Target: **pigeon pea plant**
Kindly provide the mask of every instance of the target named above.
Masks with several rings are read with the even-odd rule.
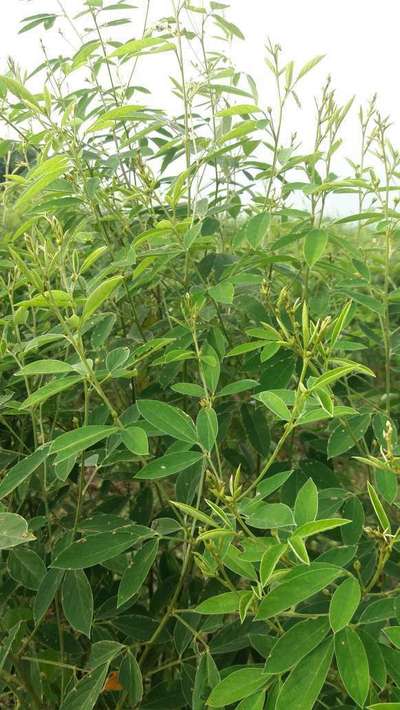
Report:
[[[153,3],[140,3],[146,22],[133,38],[130,22],[137,11],[124,0],[82,0],[78,16],[70,16],[59,1],[54,10],[27,17],[20,31],[58,31],[68,53],[51,58],[43,47],[43,63],[27,76],[13,61],[0,79],[1,156],[2,162],[0,267],[0,542],[2,561],[0,576],[0,707],[82,710],[96,708],[286,710],[362,707],[400,709],[400,521],[397,477],[400,471],[398,370],[399,364],[398,213],[400,155],[391,142],[390,122],[379,114],[374,100],[360,114],[360,149],[343,180],[334,173],[343,123],[353,104],[338,105],[329,79],[316,102],[316,123],[311,152],[302,152],[297,136],[288,134],[286,117],[296,111],[302,84],[321,56],[299,68],[283,59],[279,45],[266,45],[270,109],[264,106],[253,79],[235,69],[228,58],[230,43],[245,39],[222,2],[163,2],[169,15],[152,22]],[[153,105],[154,96],[136,78],[141,66],[154,61],[162,74],[165,56],[177,68],[171,82],[177,116]],[[331,217],[344,192],[355,207],[347,217]]]

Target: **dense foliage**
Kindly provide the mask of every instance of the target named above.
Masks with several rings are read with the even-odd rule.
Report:
[[[27,18],[21,30],[62,31],[74,48],[69,56],[44,56],[43,64],[26,77],[13,62],[0,80],[0,118],[3,125],[0,260],[0,542],[2,561],[0,576],[0,707],[80,709],[141,707],[145,710],[236,707],[241,710],[304,710],[341,707],[400,708],[400,523],[398,485],[400,454],[396,424],[399,415],[398,204],[400,157],[390,141],[388,120],[381,117],[373,101],[360,115],[360,149],[343,180],[334,173],[342,125],[353,105],[338,106],[329,79],[316,103],[313,152],[303,153],[296,136],[287,137],[285,117],[299,101],[298,90],[321,57],[300,68],[283,61],[279,46],[266,46],[271,108],[262,108],[254,81],[229,64],[229,43],[244,40],[223,3],[165,2],[169,15],[152,24],[149,1],[142,35],[126,23],[136,12],[126,1],[83,0],[79,17],[69,17],[58,2],[56,14],[42,13]],[[152,61],[176,58],[176,75],[170,79],[178,115],[169,116],[135,79],[136,65]],[[338,205],[344,193],[353,213],[335,220],[326,207]],[[111,38],[123,29],[137,38]]]

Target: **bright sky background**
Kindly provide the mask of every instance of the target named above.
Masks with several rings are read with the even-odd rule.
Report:
[[[347,120],[344,132],[345,144],[342,154],[357,159],[359,142],[356,114],[360,102],[365,103],[374,92],[378,92],[378,103],[383,114],[390,114],[395,125],[391,140],[396,144],[400,120],[400,91],[399,82],[398,35],[400,24],[400,3],[395,0],[336,0],[333,4],[320,0],[231,0],[231,7],[226,16],[237,24],[246,36],[246,42],[234,40],[232,50],[233,62],[241,69],[250,73],[256,80],[266,106],[271,103],[272,83],[263,61],[265,55],[264,46],[267,37],[282,45],[286,59],[294,59],[298,67],[316,54],[326,54],[326,58],[316,70],[304,80],[300,93],[303,107],[301,112],[291,109],[289,130],[296,130],[308,149],[307,142],[313,140],[310,128],[315,113],[314,100],[328,72],[337,91],[338,101],[344,103],[355,93],[356,101],[352,116]],[[19,21],[22,17],[48,10],[56,11],[58,0],[0,0],[0,71],[5,71],[7,56],[11,56],[23,67],[31,69],[43,60],[39,40],[42,35],[51,57],[57,54],[64,45],[54,30],[49,33],[38,30],[18,36]],[[169,93],[168,74],[173,72],[166,54],[144,59],[139,69],[140,79],[154,90],[156,105],[174,110]],[[138,11],[132,11],[132,23],[125,38],[141,37],[141,16],[145,4],[144,0],[136,0]],[[157,18],[169,12],[171,0],[152,0],[153,17]],[[65,6],[73,12],[83,6],[82,0],[64,0]],[[340,170],[350,174],[350,169],[342,157]]]

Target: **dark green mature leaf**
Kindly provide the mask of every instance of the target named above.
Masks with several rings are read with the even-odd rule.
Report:
[[[213,448],[218,435],[218,420],[214,409],[210,408],[202,408],[199,413],[196,420],[196,428],[199,442],[207,451],[211,451]]]
[[[387,678],[387,673],[385,661],[382,652],[381,647],[377,642],[365,629],[361,628],[359,632],[361,638],[368,658],[368,662],[371,679],[382,689],[385,687]]]
[[[38,625],[48,610],[55,597],[61,583],[64,574],[62,570],[54,569],[49,569],[46,574],[42,579],[36,595],[34,603],[33,614],[35,625]]]
[[[297,525],[301,525],[304,523],[315,520],[318,510],[318,490],[312,478],[309,478],[299,491],[296,498],[294,509],[294,515]]]
[[[297,623],[293,626],[282,636],[281,636],[273,647],[270,655],[267,659],[265,670],[268,673],[278,674],[283,673],[289,670],[294,666],[320,643],[329,632],[329,623],[327,619],[323,617],[315,619],[307,619]]]
[[[295,667],[283,685],[278,697],[276,705],[276,710],[287,710],[288,707],[292,710],[312,710],[323,686],[331,664],[333,653],[333,639],[327,639],[318,646],[302,659]]]
[[[21,622],[19,622],[9,630],[7,638],[5,639],[0,647],[0,673],[3,669],[4,665],[11,650],[14,641],[18,633],[20,628]]]
[[[344,544],[349,545],[357,543],[362,534],[365,517],[364,510],[361,502],[356,496],[352,496],[345,504],[343,508],[343,513],[346,518],[351,520],[351,523],[342,527],[341,534]]]
[[[19,547],[10,553],[8,560],[8,570],[11,577],[22,586],[32,590],[37,591],[46,575],[46,568],[41,558],[32,550],[25,547]]]
[[[141,702],[143,694],[143,682],[140,667],[134,655],[128,650],[122,661],[119,672],[119,679],[122,685],[128,694],[129,703],[134,707]]]
[[[212,687],[216,685],[220,680],[220,675],[214,660],[210,654],[206,651],[200,658],[197,668],[194,683],[192,699],[192,710],[203,710]]]
[[[363,414],[348,418],[345,425],[340,423],[334,430],[329,438],[328,447],[328,457],[331,458],[342,454],[354,447],[359,440],[365,435],[370,423],[370,414]]]
[[[312,596],[326,587],[332,582],[344,573],[341,569],[332,565],[314,562],[310,566],[304,567],[298,567],[288,573],[280,584],[267,594],[267,596],[261,601],[257,615],[257,619],[265,619],[270,618]]]
[[[265,391],[258,394],[256,398],[260,401],[269,409],[280,419],[287,421],[290,419],[290,412],[287,406],[283,400],[276,394],[272,392]]]
[[[252,505],[246,514],[248,524],[252,527],[263,529],[269,529],[290,526],[294,524],[294,520],[292,511],[287,505],[279,503],[271,503],[271,504],[261,501]]]
[[[108,670],[108,663],[87,674],[70,690],[60,708],[60,710],[92,710],[95,705],[104,685]]]
[[[119,654],[124,650],[124,645],[112,640],[104,640],[102,641],[98,641],[92,644],[90,656],[86,665],[91,669],[95,669],[114,659]]]
[[[391,626],[383,629],[384,632],[387,637],[396,648],[400,648],[400,626]]]
[[[261,583],[263,587],[267,584],[279,560],[286,551],[287,549],[287,545],[278,543],[268,548],[263,555],[261,560],[259,574]]]
[[[136,455],[141,456],[149,455],[149,446],[146,432],[141,427],[131,426],[121,432],[121,439],[127,449]]]
[[[0,484],[0,499],[8,495],[20,485],[24,481],[41,465],[48,455],[48,446],[38,448],[34,453],[20,461],[7,472]]]
[[[331,627],[334,632],[337,632],[344,628],[351,620],[360,603],[361,595],[361,591],[359,583],[355,577],[350,577],[342,582],[335,591],[331,599],[329,610],[329,618]]]
[[[144,526],[136,525],[127,525],[110,532],[98,533],[87,537],[73,543],[59,554],[53,562],[51,566],[55,568],[69,570],[77,570],[82,569],[96,565],[117,556],[134,545],[154,535],[153,531]]]
[[[176,439],[190,443],[195,443],[197,440],[197,435],[195,427],[192,420],[188,415],[178,408],[160,401],[154,400],[139,400],[138,407],[140,413],[149,424],[158,430]]]
[[[117,427],[96,425],[88,425],[61,435],[52,442],[50,449],[50,454],[56,454],[59,462],[63,461],[71,457],[76,455],[106,438],[118,431]]]
[[[173,453],[165,455],[151,462],[142,468],[135,476],[136,479],[143,480],[150,480],[163,478],[174,474],[189,468],[202,459],[203,455],[200,451],[190,451],[189,452]]]
[[[139,591],[143,584],[152,566],[157,555],[159,542],[158,540],[150,540],[136,553],[132,561],[126,570],[121,580],[118,591],[118,598],[117,607],[121,606]]]
[[[62,392],[71,388],[83,379],[83,375],[71,375],[71,376],[54,379],[50,382],[42,387],[41,387],[28,396],[21,406],[24,409],[32,408],[42,404],[49,399]]]
[[[349,520],[341,518],[333,518],[329,519],[320,519],[305,523],[296,528],[295,533],[296,536],[305,538],[319,533],[349,524],[350,522]]]
[[[235,671],[228,675],[214,687],[206,703],[211,707],[219,708],[236,702],[251,695],[263,687],[267,685],[269,677],[262,668],[247,667]]]
[[[62,605],[64,614],[69,624],[76,630],[90,637],[93,615],[93,596],[90,584],[85,573],[82,569],[66,571],[62,586]]]
[[[195,612],[203,614],[224,614],[233,613],[239,609],[240,600],[246,592],[238,592],[228,592],[211,597],[200,603],[194,610]]]
[[[346,690],[349,695],[358,705],[363,706],[367,697],[369,686],[369,668],[367,655],[361,639],[354,629],[347,627],[335,635],[335,654],[341,679]]]

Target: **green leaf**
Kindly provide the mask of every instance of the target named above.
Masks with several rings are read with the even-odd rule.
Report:
[[[312,562],[309,566],[302,566],[295,568],[284,577],[283,581],[268,593],[266,597],[261,601],[256,619],[267,619],[277,615],[283,611],[294,606],[317,593],[326,587],[338,577],[344,574],[343,570],[337,567],[323,563]]]
[[[362,642],[356,631],[350,627],[346,627],[335,635],[335,652],[339,673],[344,686],[350,697],[360,706],[364,706],[368,693],[369,687],[369,671],[368,660],[366,652]]]
[[[61,435],[52,441],[50,449],[50,454],[56,454],[58,463],[78,454],[97,443],[117,432],[119,428],[111,426],[93,425],[88,425]]]
[[[309,267],[312,268],[322,256],[326,248],[328,240],[328,234],[326,230],[322,229],[314,229],[306,234],[304,245],[304,257]]]
[[[340,455],[344,453],[355,446],[358,441],[364,436],[370,424],[370,414],[362,414],[351,417],[346,420],[346,425],[341,423],[334,429],[330,436],[328,443],[328,458],[332,458]]]
[[[247,224],[246,231],[246,237],[250,244],[256,250],[262,243],[267,234],[270,222],[270,216],[268,212],[258,214],[252,217]]]
[[[9,630],[7,638],[3,641],[0,647],[0,672],[2,671],[6,660],[11,650],[14,641],[18,633],[20,628],[21,622],[19,622]]]
[[[199,604],[194,610],[197,613],[208,615],[221,614],[228,614],[238,612],[240,601],[244,594],[248,592],[227,592],[214,596],[210,597]]]
[[[267,684],[268,676],[262,668],[246,667],[235,671],[227,676],[215,686],[207,700],[207,705],[216,708],[220,708],[238,701],[253,694]]]
[[[73,372],[74,368],[67,363],[59,360],[46,359],[44,360],[39,360],[31,363],[21,368],[16,374],[28,376],[35,375],[45,375],[66,373]]]
[[[299,491],[296,497],[294,509],[294,515],[297,526],[310,521],[314,521],[317,515],[318,509],[318,490],[312,478],[309,478]]]
[[[333,518],[329,519],[320,519],[306,523],[298,527],[295,532],[296,536],[304,538],[323,532],[327,530],[333,529],[350,523],[350,521],[346,519],[338,518]]]
[[[301,69],[296,79],[296,83],[298,81],[302,78],[310,71],[316,66],[324,59],[325,55],[317,55],[310,60],[305,63]]]
[[[157,400],[139,400],[137,404],[140,413],[147,422],[156,429],[178,440],[193,443],[197,442],[197,435],[195,427],[191,418],[179,408]]]
[[[237,104],[218,111],[216,114],[217,117],[233,116],[238,115],[240,116],[243,115],[261,112],[261,109],[257,106],[253,104]]]
[[[397,617],[397,611],[395,605],[395,600],[390,598],[385,598],[369,603],[363,610],[358,621],[359,624],[368,624]]]
[[[385,702],[381,703],[376,703],[372,705],[368,705],[367,708],[369,710],[400,710],[400,702],[390,702],[386,703]]]
[[[352,520],[349,524],[343,527],[341,531],[342,541],[347,545],[351,545],[356,544],[362,535],[365,518],[363,506],[360,501],[356,496],[352,496],[344,505],[343,512],[346,518]]]
[[[302,659],[292,671],[283,685],[278,697],[275,710],[312,710],[326,679],[331,664],[333,653],[333,643],[332,639],[327,639],[318,646]]]
[[[383,631],[387,637],[391,642],[393,645],[400,649],[400,626],[392,626],[388,627],[384,627]]]
[[[267,361],[273,357],[280,349],[281,346],[280,343],[274,342],[268,342],[263,348],[261,352],[260,358],[260,362],[263,363]]]
[[[259,573],[261,585],[264,587],[269,581],[274,571],[277,564],[282,556],[287,551],[287,544],[273,544],[265,552],[261,560]]]
[[[83,676],[78,682],[69,692],[64,701],[60,706],[60,710],[93,710],[93,709],[104,686],[108,670],[108,663]]]
[[[263,340],[270,341],[278,341],[282,339],[282,337],[278,331],[272,326],[268,323],[262,322],[261,326],[254,328],[246,329],[246,334],[252,337]]]
[[[267,497],[277,490],[279,488],[289,479],[293,472],[293,470],[288,470],[269,476],[260,482],[257,488],[257,499],[262,499]]]
[[[287,406],[281,397],[274,393],[269,391],[265,391],[257,394],[255,398],[260,401],[269,409],[280,419],[286,421],[290,420],[290,412]]]
[[[196,671],[192,699],[192,710],[204,710],[206,698],[207,698],[212,687],[220,681],[220,675],[212,657],[207,651],[201,655]]]
[[[264,710],[265,705],[266,691],[257,691],[256,693],[243,699],[236,707],[236,710]]]
[[[306,546],[303,538],[293,535],[288,538],[288,544],[298,559],[305,564],[309,566],[310,562]]]
[[[372,377],[376,377],[372,370],[362,365],[354,364],[338,367],[328,371],[320,376],[312,380],[312,384],[307,388],[311,392],[332,384],[338,380],[353,372],[360,372],[368,375]]]
[[[236,381],[225,386],[218,392],[217,397],[222,397],[237,394],[241,392],[253,389],[260,384],[255,380],[247,379]]]
[[[217,285],[213,287],[210,287],[208,291],[213,300],[219,303],[225,304],[229,305],[233,303],[234,293],[234,285],[229,282],[222,282]]]
[[[257,341],[249,342],[240,344],[236,346],[227,353],[225,357],[231,357],[244,354],[265,347],[265,340],[259,340]]]
[[[114,659],[119,653],[124,650],[124,646],[116,641],[110,640],[102,640],[92,644],[90,651],[90,655],[87,664],[88,668],[95,669]]]
[[[36,627],[39,624],[45,614],[48,610],[57,592],[63,577],[63,570],[50,569],[42,579],[34,601],[33,614]]]
[[[29,92],[27,88],[22,84],[12,77],[3,75],[0,75],[0,83],[5,85],[8,91],[18,98],[30,104],[36,108],[40,109],[40,107],[35,96]]]
[[[391,532],[391,525],[389,519],[379,498],[372,484],[368,480],[367,484],[368,494],[376,515],[381,526],[384,532]]]
[[[180,502],[172,501],[173,505],[183,512],[185,515],[189,515],[194,519],[203,523],[208,526],[214,527],[214,528],[218,527],[216,522],[209,516],[203,512],[187,504]]]
[[[143,584],[157,556],[159,540],[150,540],[136,553],[132,561],[127,568],[122,577],[118,590],[118,598],[117,607],[121,606],[139,591]]]
[[[214,408],[207,407],[200,410],[196,420],[196,428],[199,442],[209,453],[213,448],[218,435],[218,420]]]
[[[114,558],[135,544],[154,535],[153,531],[146,527],[138,525],[128,525],[109,532],[94,534],[73,543],[59,554],[52,563],[51,568],[65,569],[67,570],[82,569],[93,566]]]
[[[228,21],[223,17],[219,15],[214,14],[213,16],[215,20],[220,26],[221,28],[225,30],[228,35],[232,35],[244,41],[245,37],[239,28],[233,23]]]
[[[116,276],[102,282],[88,297],[84,305],[82,317],[83,321],[87,321],[113,293],[117,287],[123,282],[123,276]]]
[[[60,290],[50,290],[35,296],[30,299],[18,302],[18,307],[23,308],[42,308],[49,309],[56,306],[61,309],[62,309],[72,306],[72,301],[71,297],[67,292]]]
[[[259,502],[255,501],[248,510],[244,511],[247,517],[247,521],[250,526],[260,529],[268,529],[284,527],[294,525],[294,520],[292,511],[287,505],[279,503],[274,503],[270,504],[262,501]]]
[[[163,478],[187,469],[202,459],[203,455],[200,451],[192,451],[167,454],[151,462],[142,468],[135,476],[135,480],[150,480]]]
[[[350,311],[352,305],[352,301],[349,301],[343,308],[339,315],[335,320],[330,341],[331,348],[334,348],[335,345],[342,332],[343,329],[347,323]]]
[[[371,678],[381,689],[385,689],[387,678],[387,673],[386,666],[381,647],[373,637],[363,629],[360,629],[360,635],[367,654],[370,674]]]
[[[127,449],[136,455],[141,456],[146,456],[149,452],[149,448],[147,435],[144,429],[135,426],[131,426],[121,432],[121,439]]]
[[[182,383],[176,383],[170,388],[174,391],[180,394],[196,397],[200,397],[200,398],[204,397],[204,390],[201,386],[194,383],[180,382]]]
[[[62,586],[62,605],[64,614],[69,624],[77,631],[89,637],[91,629],[93,617],[93,597],[91,587],[85,573],[82,569],[66,571]]]
[[[43,162],[28,176],[27,185],[27,189],[23,192],[14,205],[15,209],[19,210],[29,205],[30,202],[41,193],[63,174],[67,169],[70,158],[63,156],[55,156]],[[38,171],[40,168],[40,174]]]
[[[34,453],[20,461],[7,472],[0,484],[0,500],[11,493],[14,490],[22,483],[41,465],[48,455],[48,446],[47,445],[37,449]]]
[[[131,40],[116,49],[111,55],[112,56],[121,57],[134,56],[147,53],[155,48],[158,51],[170,51],[175,49],[174,45],[166,42],[164,38],[160,37],[147,37],[143,39]]]
[[[72,387],[83,380],[83,375],[78,375],[55,379],[32,393],[21,405],[21,409],[28,409],[42,404],[50,398]]]
[[[143,682],[140,667],[134,655],[128,650],[121,663],[119,674],[119,680],[127,692],[129,703],[132,707],[139,706],[143,695]]]
[[[4,549],[8,549],[27,542],[34,540],[35,536],[28,532],[28,524],[24,518],[17,514],[5,512],[0,512],[0,550]]]
[[[338,632],[349,624],[353,616],[359,605],[361,598],[361,591],[359,583],[355,577],[350,577],[342,582],[336,589],[331,599],[329,610],[329,619],[331,627],[334,632]]]
[[[46,575],[46,568],[41,558],[32,550],[24,547],[13,550],[8,557],[8,570],[11,577],[25,588],[36,591],[39,589],[42,581]]]
[[[280,637],[273,647],[265,665],[265,672],[273,674],[280,674],[289,670],[293,667],[317,646],[320,644],[329,632],[329,624],[326,618],[322,617],[314,619],[307,619],[297,623],[293,626]]]

